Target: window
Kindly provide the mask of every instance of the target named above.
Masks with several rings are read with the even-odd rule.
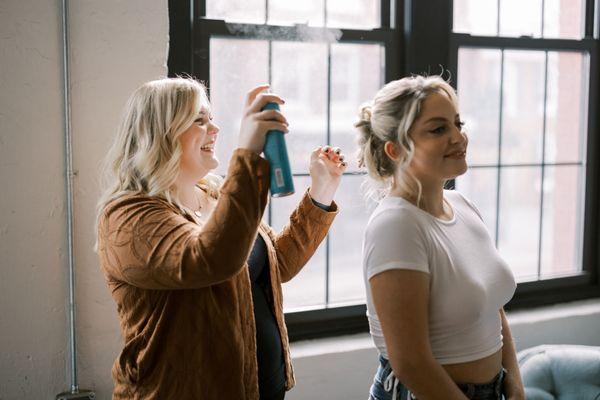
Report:
[[[360,103],[373,96],[384,81],[384,41],[378,40],[356,42],[341,40],[344,34],[336,27],[377,28],[380,24],[377,4],[373,1],[353,1],[344,6],[340,1],[241,3],[207,0],[207,19],[224,18],[229,30],[233,35],[208,31],[210,55],[208,61],[210,68],[208,81],[217,121],[222,121],[222,132],[217,148],[218,158],[228,160],[234,147],[244,95],[249,88],[263,82],[270,82],[273,91],[287,99],[283,109],[290,123],[291,133],[286,138],[296,190],[295,194],[286,198],[271,198],[265,216],[269,224],[279,231],[288,222],[289,216],[310,184],[308,161],[311,153],[318,145],[331,144],[351,152],[355,133],[351,127]],[[360,265],[350,261],[360,258],[361,227],[367,222],[358,191],[361,179],[350,166],[338,201],[344,204],[333,229],[306,266],[294,280],[284,285],[286,311],[327,308],[339,304],[364,302]],[[253,13],[238,13],[242,3],[255,9]],[[216,172],[224,174],[228,165],[224,161]]]
[[[215,119],[222,129],[216,148],[218,158],[222,161],[216,173],[225,174],[228,161],[235,146],[244,96],[251,87],[266,82],[270,83],[272,90],[286,98],[286,105],[282,107],[290,123],[290,133],[286,138],[296,191],[291,197],[270,199],[264,219],[278,231],[287,223],[290,214],[310,184],[308,165],[310,152],[318,146],[327,144],[341,147],[349,158],[355,150],[355,132],[353,125],[360,104],[371,98],[385,82],[398,77],[399,31],[394,29],[390,2],[375,0],[327,0],[299,2],[267,1],[207,0],[194,2],[186,8],[181,3],[171,2],[172,38],[169,64],[171,74],[186,72],[208,83]],[[339,316],[350,310],[359,310],[355,315],[364,328],[364,289],[362,280],[361,255],[362,228],[366,225],[368,216],[360,189],[365,175],[351,162],[336,197],[340,212],[329,234],[307,265],[294,280],[284,285],[285,304],[289,327],[293,338],[295,321],[305,325],[307,316]],[[174,17],[188,29],[174,28]],[[191,23],[180,16],[185,14],[193,16]]]
[[[555,302],[600,295],[598,283],[598,133],[598,40],[593,36],[595,0],[456,0],[452,3],[445,0],[314,0],[300,2],[263,0],[170,0],[170,33],[169,74],[188,73],[208,83],[216,120],[222,128],[216,152],[222,162],[217,172],[223,175],[237,136],[241,107],[246,90],[265,81],[287,100],[284,110],[290,122],[290,134],[286,137],[296,189],[294,196],[272,199],[264,218],[276,229],[281,228],[309,184],[308,155],[313,148],[324,143],[342,147],[349,156],[355,151],[353,123],[359,104],[371,98],[384,83],[412,73],[437,73],[448,70],[460,96],[462,112],[470,135],[469,172],[452,183],[476,202],[500,251],[514,269],[520,285],[508,308]],[[360,258],[362,233],[368,217],[360,186],[366,176],[351,163],[336,197],[341,210],[329,234],[303,272],[284,287],[286,318],[291,339],[367,329]]]
[[[588,146],[596,115],[591,100],[596,97],[597,82],[589,73],[597,70],[597,41],[593,37],[593,18],[586,19],[586,9],[593,14],[593,3],[582,0],[540,0],[524,2],[513,0],[455,0],[450,52],[453,59],[451,69],[457,71],[457,83],[462,115],[470,141],[468,157],[469,171],[456,179],[455,186],[474,200],[479,207],[501,254],[511,267],[519,283],[518,293],[522,300],[528,294],[553,287],[572,288],[584,286],[595,279],[596,267],[590,263],[593,249],[585,247],[584,232],[594,236],[591,226],[598,203],[590,203],[591,196],[597,189],[597,181],[590,173],[595,170],[594,149]]]

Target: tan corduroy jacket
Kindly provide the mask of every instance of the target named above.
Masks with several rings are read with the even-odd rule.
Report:
[[[113,399],[184,399],[255,400],[259,399],[254,319],[250,279],[246,262],[258,232],[267,244],[273,299],[272,307],[281,335],[286,367],[286,390],[291,389],[295,383],[290,359],[288,338],[283,316],[281,283],[292,279],[307,262],[325,236],[337,212],[335,204],[329,213],[314,205],[306,192],[280,235],[260,221],[267,202],[269,180],[269,166],[266,160],[247,150],[238,149],[234,152],[216,207],[204,225],[161,198],[137,195],[125,196],[108,204],[101,215],[99,226],[99,249],[100,263],[117,306],[125,345],[114,364],[112,372],[115,383]]]

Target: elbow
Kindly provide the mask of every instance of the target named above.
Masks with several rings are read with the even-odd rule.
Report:
[[[275,247],[276,258],[277,268],[279,272],[279,277],[282,283],[287,283],[295,277],[299,271],[293,268],[293,264],[290,264],[290,259],[289,255],[284,255],[279,248]]]
[[[402,381],[413,381],[414,376],[423,372],[421,371],[431,371],[431,363],[435,363],[435,358],[416,354],[405,357],[399,356],[390,358],[390,363],[397,378]]]
[[[231,263],[221,263],[216,267],[220,270],[215,272],[215,276],[214,283],[221,283],[229,280],[233,278],[241,272],[245,266],[245,262],[233,262]]]
[[[306,263],[297,263],[293,261],[291,263],[288,261],[284,261],[278,257],[278,266],[281,283],[286,283],[292,280],[300,271]]]
[[[280,277],[281,283],[286,283],[290,281],[294,276],[295,275],[290,274],[287,269],[282,267],[283,266],[281,262],[279,260],[278,264],[279,264]]]
[[[396,357],[395,359],[390,358],[390,363],[395,374],[398,379],[402,380],[406,380],[407,375],[410,375],[411,371],[415,370],[414,364],[417,364],[413,361],[403,358]]]
[[[247,257],[242,254],[237,255],[235,254],[224,254],[220,257],[217,257],[214,262],[214,266],[215,274],[219,276],[219,281],[225,281],[230,279],[239,274],[243,270],[246,265],[247,261]]]
[[[184,251],[183,256],[180,262],[175,279],[182,285],[192,288],[202,287],[220,283],[231,279],[241,272],[246,264],[246,260],[243,254],[231,251],[222,251],[216,245],[210,252],[206,248],[210,248],[198,238]]]

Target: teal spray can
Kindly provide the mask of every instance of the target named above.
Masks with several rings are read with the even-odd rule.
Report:
[[[294,187],[289,159],[283,132],[278,130],[271,130],[267,132],[265,146],[263,152],[270,165],[270,189],[272,197],[281,197],[290,195],[294,193]],[[279,104],[270,102],[266,104],[262,110],[279,110]]]

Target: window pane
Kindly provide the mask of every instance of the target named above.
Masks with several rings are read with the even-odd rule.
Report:
[[[460,110],[461,118],[466,122],[465,130],[469,138],[469,142],[467,154],[467,161],[469,165],[482,165],[497,164],[498,160],[499,123],[500,107],[500,76],[501,50],[460,48],[458,56],[458,92],[460,103]],[[484,74],[479,71],[486,71]]]
[[[357,302],[364,301],[365,297],[362,268],[362,238],[369,216],[367,212],[365,200],[360,188],[365,176],[355,175],[357,176],[344,176],[336,195],[336,201],[339,205],[340,211],[330,231],[330,277],[329,281],[330,303]]]
[[[230,22],[239,22],[261,24],[265,22],[265,0],[208,0],[206,3],[206,13],[208,18],[217,19],[223,19]]]
[[[296,309],[317,306],[321,307],[325,305],[325,239],[317,251],[296,277],[283,285],[285,311],[287,312]],[[284,226],[289,222],[289,217],[291,213],[297,206],[309,185],[310,177],[294,177],[295,192],[293,195],[279,198],[271,198],[272,212],[272,227],[279,233]]]
[[[222,176],[226,173],[231,155],[237,144],[241,116],[246,94],[252,87],[268,82],[268,41],[210,38],[210,93],[214,119],[220,130],[216,145],[216,155],[220,162],[219,167],[214,171]],[[232,60],[244,60],[244,62],[232,62]]]
[[[580,53],[572,52],[548,52],[548,75],[546,121],[546,139],[545,158],[546,162],[578,162],[584,160],[586,130],[587,90],[587,75],[584,71],[587,67],[587,57]]]
[[[453,31],[475,35],[507,36],[516,37],[524,36],[541,37],[543,29],[543,37],[558,38],[579,39],[583,37],[585,18],[585,0],[529,0],[525,1],[517,0],[454,0],[454,12]],[[498,27],[498,3],[500,7],[499,30]],[[542,26],[542,7],[544,8],[543,13],[543,27]]]
[[[497,190],[497,174],[498,168],[469,168],[467,172],[456,179],[456,190],[463,194],[474,203],[482,215],[484,222],[493,241],[495,242],[496,228],[496,212]]]
[[[467,33],[474,35],[489,35],[493,36],[497,35],[498,30],[497,23],[497,0],[454,0],[454,19],[453,28],[454,32]]]
[[[541,159],[543,132],[544,86],[545,60],[545,53],[541,51],[505,51],[503,93],[503,107],[502,148],[501,163],[540,163]]]
[[[584,168],[579,166],[558,166],[556,167],[546,167],[544,174],[544,201],[542,247],[542,259],[541,272],[542,278],[550,278],[558,275],[573,274],[581,271],[581,255],[583,244],[583,218]]]
[[[356,121],[360,104],[373,97],[383,82],[382,59],[384,49],[379,45],[341,44],[333,44],[331,48],[331,116],[330,124],[331,134],[331,145],[340,147],[347,156],[348,164],[347,172],[358,171],[358,166],[355,156],[357,150],[356,139],[356,131],[353,125]]]
[[[583,37],[584,25],[584,10],[585,2],[582,0],[544,0],[544,37],[581,39]]]
[[[542,0],[500,0],[500,36],[512,36],[516,37],[523,36],[541,37],[542,21]]]
[[[268,1],[268,23],[278,25],[307,24],[313,26],[324,26],[324,0],[285,1],[275,0]]]
[[[327,0],[327,27],[333,27],[363,29],[373,29],[381,26],[380,17],[380,0]]]
[[[598,39],[600,36],[600,18],[595,18],[594,23],[594,38]],[[596,12],[600,12],[599,9],[600,11],[600,0],[596,0],[595,3],[595,10],[597,10]]]
[[[282,109],[288,119],[290,132],[286,137],[289,158],[293,172],[298,173],[307,172],[310,154],[317,146],[326,144],[327,118],[327,45],[322,43],[273,42],[272,49],[272,87],[274,92],[282,96],[286,102]]]
[[[540,211],[541,167],[504,167],[501,171],[501,183],[500,192],[498,249],[513,271],[518,281],[537,279],[538,259],[539,227]]]

